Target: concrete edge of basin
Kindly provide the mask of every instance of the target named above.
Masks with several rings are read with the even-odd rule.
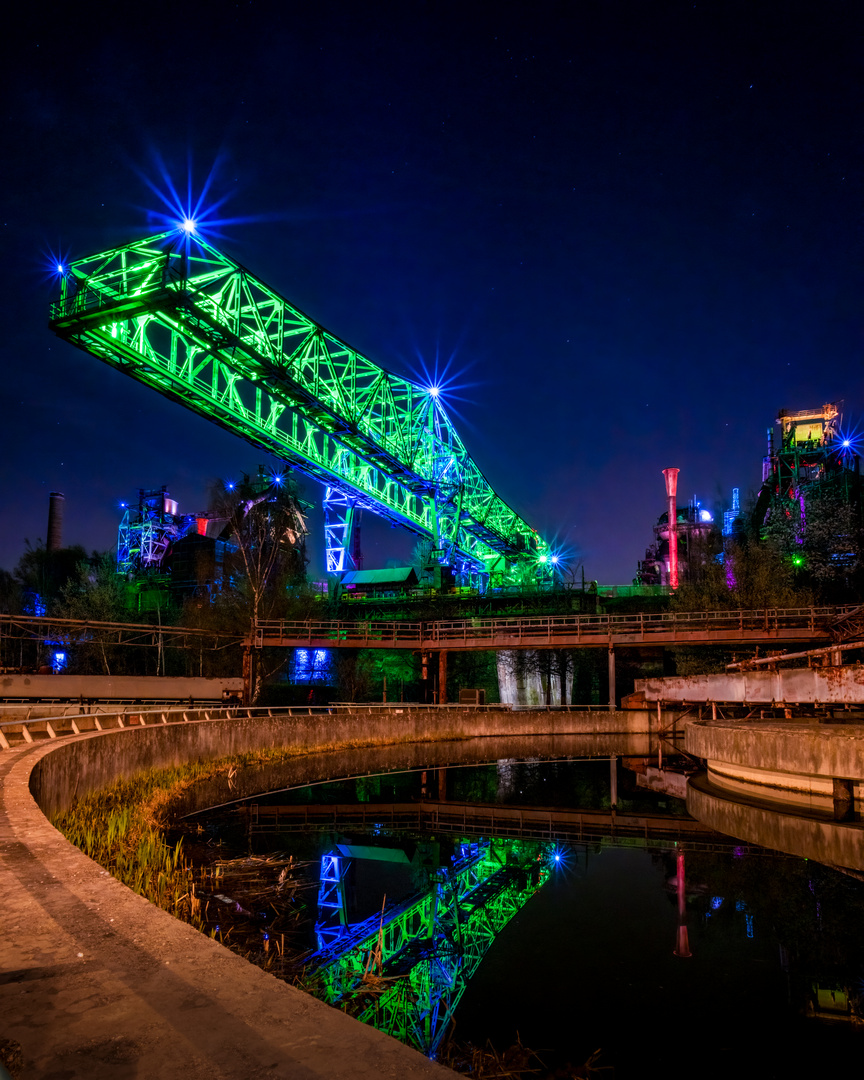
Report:
[[[0,761],[0,849],[3,853],[4,927],[0,991],[4,1036],[21,1043],[27,1078],[58,1076],[99,1080],[127,1076],[159,1076],[161,1080],[252,1080],[259,1077],[324,1078],[393,1078],[455,1075],[408,1047],[281,982],[132,892],[72,845],[47,820],[30,792],[31,771],[59,746],[42,744],[5,752]]]
[[[830,778],[864,779],[864,724],[845,725],[768,721],[742,721],[702,720],[687,724],[685,731],[685,748],[688,753],[704,760],[764,768],[775,771]]]

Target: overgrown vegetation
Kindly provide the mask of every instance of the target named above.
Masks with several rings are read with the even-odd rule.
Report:
[[[120,780],[111,788],[76,801],[71,808],[53,819],[53,824],[69,840],[123,883],[161,908],[199,928],[203,928],[199,907],[195,901],[192,868],[183,858],[183,839],[173,844],[166,841],[164,834],[172,798],[204,774],[203,768],[191,766],[183,769],[151,771],[127,780]]]

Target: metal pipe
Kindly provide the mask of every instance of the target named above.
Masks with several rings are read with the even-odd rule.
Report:
[[[673,589],[677,589],[679,585],[678,562],[677,496],[677,481],[679,468],[665,468],[663,474],[665,479],[668,502],[669,567],[669,583]]]
[[[847,643],[793,653],[779,654],[727,664],[726,669],[730,671],[745,671],[757,666],[761,666],[787,660],[799,659],[826,655],[854,649],[864,649],[864,642],[860,641]],[[839,664],[832,664],[832,666],[839,666]]]

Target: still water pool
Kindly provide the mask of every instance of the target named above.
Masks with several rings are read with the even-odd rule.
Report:
[[[309,831],[291,823],[248,837],[258,855],[277,848],[307,862],[307,903],[311,916],[295,945],[315,947],[313,922],[322,855],[339,850],[344,855],[346,912],[350,923],[375,916],[386,893],[390,903],[415,891],[438,866],[452,866],[463,842],[482,839],[476,832],[440,829],[420,821],[401,831],[386,824],[392,806],[424,805],[568,808],[608,815],[614,789],[618,814],[646,822],[641,836],[596,835],[587,840],[552,843],[536,836],[492,845],[501,861],[542,850],[543,880],[498,932],[457,1005],[451,1032],[457,1040],[505,1048],[518,1040],[540,1054],[551,1075],[569,1076],[599,1049],[593,1068],[609,1067],[597,1076],[642,1077],[665,1073],[718,1077],[830,1076],[843,1073],[864,1052],[864,1032],[855,1021],[864,987],[864,957],[860,929],[864,907],[864,883],[855,876],[802,859],[769,852],[715,834],[672,839],[676,821],[688,823],[683,801],[637,786],[636,762],[610,761],[502,762],[468,768],[376,776],[278,793],[258,802],[286,807],[366,807],[373,821],[362,828],[355,819]],[[444,919],[440,949],[456,939],[457,930]],[[224,832],[224,815],[207,824],[214,837]]]

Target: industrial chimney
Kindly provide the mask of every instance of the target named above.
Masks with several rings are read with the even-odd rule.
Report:
[[[63,547],[63,521],[65,497],[61,492],[51,492],[49,496],[49,506],[47,532],[47,551],[52,552]]]
[[[677,517],[677,481],[679,468],[667,468],[662,471],[665,479],[668,502],[669,567],[669,583],[673,589],[677,589],[679,585],[678,568],[678,540]]]

